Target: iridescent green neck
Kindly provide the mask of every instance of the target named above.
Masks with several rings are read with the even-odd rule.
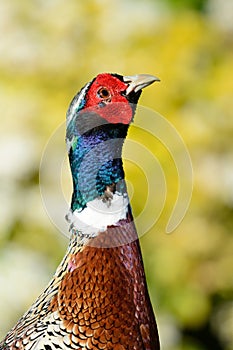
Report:
[[[84,208],[88,202],[102,196],[108,186],[115,186],[115,190],[121,193],[125,193],[126,189],[124,179],[124,173],[122,161],[122,146],[128,130],[128,125],[120,124],[112,124],[106,123],[86,131],[80,135],[80,128],[75,125],[75,133],[72,134],[72,143],[69,152],[69,158],[73,181],[73,191],[71,207],[72,211],[76,209],[80,210]]]

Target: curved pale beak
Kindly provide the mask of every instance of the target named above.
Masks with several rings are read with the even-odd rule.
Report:
[[[128,95],[131,91],[137,92],[140,90],[157,81],[159,82],[160,80],[159,78],[152,75],[146,74],[137,74],[139,75],[129,76],[124,76],[123,78],[124,82],[129,84],[126,90],[126,95]]]

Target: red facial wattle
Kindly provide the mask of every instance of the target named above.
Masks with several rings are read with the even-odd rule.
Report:
[[[96,113],[110,123],[116,123],[129,124],[133,116],[133,112],[129,102],[123,93],[127,89],[128,85],[110,74],[100,74],[94,81],[91,86],[86,96],[86,101],[84,110],[90,109],[89,110]]]

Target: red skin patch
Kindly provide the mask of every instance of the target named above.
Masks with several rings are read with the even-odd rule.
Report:
[[[127,89],[128,85],[118,79],[110,74],[105,73],[97,76],[95,80],[92,84],[86,96],[86,102],[84,110],[88,108],[99,115],[110,123],[118,123],[129,124],[131,121],[133,115],[131,107],[129,102],[126,97],[121,94]],[[107,89],[109,93],[108,97],[104,98],[99,95],[99,92],[101,88]]]

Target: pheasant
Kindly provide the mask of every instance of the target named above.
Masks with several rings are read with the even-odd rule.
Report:
[[[67,125],[66,140],[70,165],[73,181],[73,191],[70,212],[66,215],[70,226],[70,240],[67,252],[46,289],[6,336],[0,344],[0,350],[36,350],[79,349],[156,350],[160,348],[157,327],[147,288],[140,246],[127,193],[122,160],[122,147],[135,112],[137,103],[143,88],[160,79],[146,74],[131,76],[104,73],[98,75],[81,89],[72,100],[67,113]]]

